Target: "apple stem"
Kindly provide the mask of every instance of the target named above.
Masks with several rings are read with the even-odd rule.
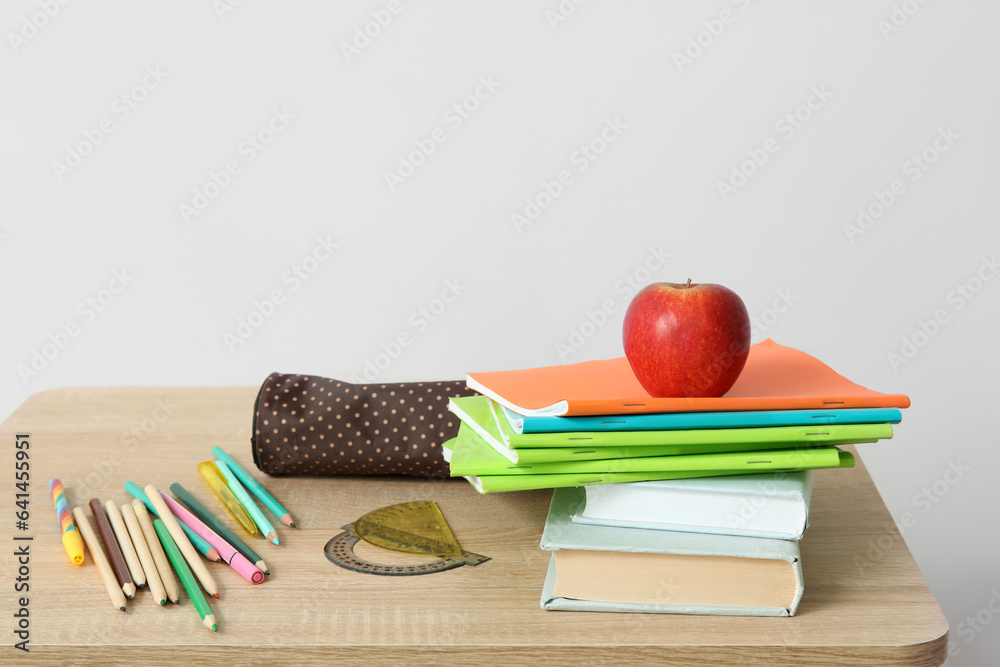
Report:
[[[686,286],[688,288],[690,288],[692,284],[692,279],[688,278]]]

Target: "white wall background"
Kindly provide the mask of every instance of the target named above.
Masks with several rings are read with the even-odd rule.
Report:
[[[6,416],[32,392],[65,385],[254,385],[273,370],[350,378],[402,334],[411,342],[377,376],[386,380],[459,379],[464,373],[621,355],[620,317],[632,293],[627,281],[715,281],[737,290],[759,323],[756,335],[805,349],[867,387],[911,395],[912,404],[892,441],[860,449],[894,517],[912,517],[904,536],[952,625],[952,665],[985,665],[1000,652],[998,605],[998,444],[991,418],[996,398],[998,301],[996,200],[1000,5],[991,2],[843,1],[588,2],[563,16],[558,1],[489,3],[399,0],[399,12],[350,58],[343,50],[390,2],[177,2],[151,6],[121,1],[6,0],[0,13],[0,214],[0,306],[5,317],[0,358],[0,416]],[[572,181],[531,223],[518,230],[511,220],[564,169]],[[444,141],[403,181],[390,188],[384,175],[439,128]],[[765,145],[773,151],[745,182],[723,198],[718,185]],[[599,136],[609,120],[625,126],[593,162],[581,162],[579,148]],[[243,141],[267,128],[278,109],[284,126],[254,157]],[[495,83],[460,124],[448,110],[476,92],[481,78]],[[897,179],[895,200],[864,228],[857,225],[859,206],[874,210]],[[614,311],[601,327],[580,326],[609,299]],[[267,318],[250,315],[276,289],[283,299]],[[229,160],[240,170],[223,188],[210,185]],[[313,264],[318,237],[339,245]],[[435,301],[448,288],[458,295],[441,313]],[[296,265],[316,270],[297,285],[290,272]],[[678,66],[690,39],[706,44]],[[185,217],[181,206],[208,205]],[[239,331],[241,317],[260,326]],[[225,336],[250,333],[237,345]]]

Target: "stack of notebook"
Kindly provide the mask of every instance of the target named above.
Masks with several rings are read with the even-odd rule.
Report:
[[[553,553],[540,602],[545,609],[793,616],[803,593],[799,540],[807,527],[813,469],[854,466],[854,457],[836,446],[888,439],[910,399],[873,391],[848,380],[806,353],[768,341],[753,345],[741,376],[726,396],[715,398],[652,398],[639,386],[625,358],[517,371],[469,374],[467,384],[482,395],[451,399],[450,408],[462,421],[458,436],[444,445],[452,476],[464,476],[481,492],[555,488],[540,546]]]
[[[444,445],[452,476],[465,476],[481,493],[628,482],[708,477],[854,466],[853,456],[836,445],[874,442],[892,436],[892,425],[901,419],[900,409],[910,405],[907,396],[883,394],[853,383],[808,354],[767,340],[752,346],[742,374],[726,396],[715,398],[652,398],[641,388],[624,358],[524,370],[468,374],[467,385],[482,395],[451,399],[450,409],[463,421],[458,436]]]

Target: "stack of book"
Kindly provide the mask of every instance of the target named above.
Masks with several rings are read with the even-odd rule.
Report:
[[[907,396],[879,393],[852,382],[808,354],[767,340],[752,346],[742,374],[726,396],[714,398],[652,398],[642,389],[624,358],[524,370],[468,374],[467,385],[482,395],[452,399],[449,406],[462,422],[458,436],[444,445],[452,476],[465,476],[481,493],[614,483],[854,466],[853,456],[836,445],[867,443],[892,437],[892,425],[901,419],[900,409],[910,405]]]
[[[653,398],[642,389],[624,358],[524,370],[468,374],[467,385],[482,395],[451,399],[450,408],[462,422],[458,436],[443,446],[453,476],[465,476],[480,493],[555,488],[541,547],[554,551],[542,602],[544,608],[770,615],[793,615],[803,590],[797,541],[805,527],[812,469],[853,467],[854,457],[836,446],[888,439],[910,400],[905,396],[879,393],[854,383],[806,353],[767,340],[752,346],[742,374],[726,396],[714,398]],[[791,512],[792,523],[774,524],[772,513]]]

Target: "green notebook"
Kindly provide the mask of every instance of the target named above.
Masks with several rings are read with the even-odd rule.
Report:
[[[589,433],[573,434],[565,433],[516,435],[494,402],[484,396],[450,398],[449,409],[455,414],[497,452],[513,463],[530,463],[595,460],[688,454],[768,450],[826,445],[851,444],[874,442],[880,437],[891,437],[892,432],[890,424],[849,425],[870,429],[866,431],[856,431],[857,437],[830,438],[831,428],[845,428],[825,425],[821,427],[782,427],[644,432],[610,432],[602,435],[643,437],[648,433],[665,434],[665,442],[658,444],[637,444],[625,442],[620,445],[597,445],[592,441],[553,441],[553,446],[543,447],[517,448],[507,446],[504,437],[590,436],[595,434]],[[780,439],[768,441],[763,435],[769,435]],[[861,433],[874,433],[869,437],[861,437]],[[812,434],[795,438],[801,432]]]
[[[463,421],[457,437],[443,445],[452,476],[481,475],[528,475],[610,473],[700,471],[738,470],[744,472],[772,472],[778,470],[798,470],[839,467],[840,463],[839,450],[835,447],[693,454],[535,463],[512,463],[485,442]]]
[[[747,474],[753,472],[748,470],[714,471],[696,471],[600,473],[584,474],[537,474],[515,475],[469,475],[465,478],[481,493],[516,491],[593,485],[598,484],[673,479],[678,479]],[[840,451],[838,465],[831,467],[853,467],[855,463],[853,455],[848,452]]]

